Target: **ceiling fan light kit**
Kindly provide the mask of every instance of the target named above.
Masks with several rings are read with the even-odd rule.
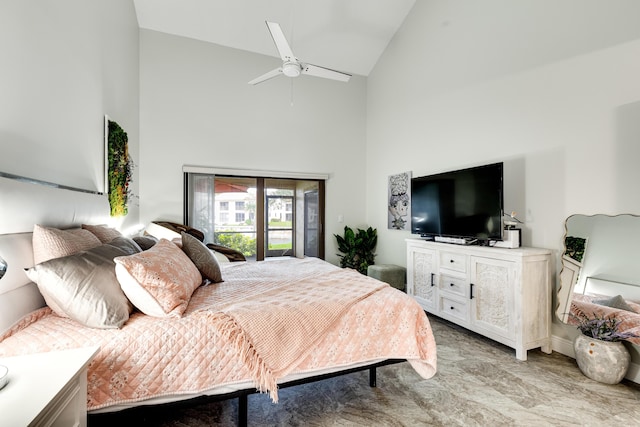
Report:
[[[283,64],[282,71],[285,76],[290,77],[298,77],[301,73],[301,67],[299,63],[291,62],[287,62]]]
[[[315,65],[303,63],[294,55],[279,24],[266,21],[266,23],[283,63],[281,67],[270,71],[248,82],[248,84],[253,85],[263,82],[282,75],[293,78],[297,77],[303,74],[345,82],[349,81],[351,75],[346,73]]]

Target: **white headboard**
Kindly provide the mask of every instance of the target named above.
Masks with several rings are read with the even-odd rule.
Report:
[[[44,305],[44,301],[37,288],[26,276],[24,269],[33,266],[33,260],[31,234],[35,223],[58,228],[77,227],[84,223],[95,224],[109,222],[109,203],[106,195],[102,194],[78,191],[9,178],[0,175],[0,257],[7,262],[7,271],[0,281],[0,334],[8,329],[23,316]]]
[[[585,283],[584,294],[591,294],[612,296],[621,295],[627,300],[635,302],[640,302],[640,285],[636,284],[622,282],[605,278],[601,278],[592,276],[586,278]]]

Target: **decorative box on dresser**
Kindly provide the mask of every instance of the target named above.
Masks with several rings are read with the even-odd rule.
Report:
[[[551,353],[551,251],[546,249],[528,248],[507,249],[483,246],[466,246],[429,241],[413,238],[407,240],[407,293],[413,296],[424,310],[515,349],[517,360],[527,360],[527,350],[540,347],[544,353]]]

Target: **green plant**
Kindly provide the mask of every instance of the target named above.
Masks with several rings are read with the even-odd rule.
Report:
[[[114,121],[108,121],[108,196],[110,207],[110,215],[115,217],[127,215],[128,211],[128,199],[131,193],[129,187],[133,171],[133,164],[128,152],[128,137],[126,132]]]
[[[606,318],[602,316],[594,315],[590,317],[581,312],[579,316],[570,313],[571,318],[583,335],[600,340],[613,342],[625,340],[629,338],[639,337],[635,334],[630,332],[620,332],[618,328],[621,322],[614,317],[610,318]]]
[[[216,243],[236,250],[242,253],[246,257],[251,257],[256,255],[256,239],[244,234],[238,233],[233,233],[217,232],[214,239]]]
[[[366,275],[368,266],[374,264],[375,253],[374,253],[377,243],[377,230],[370,227],[367,230],[359,229],[355,233],[349,226],[345,226],[343,237],[335,233],[339,251],[344,255],[337,254],[340,258],[340,266],[344,268],[351,268],[355,269],[361,273]]]
[[[579,262],[582,262],[585,254],[586,243],[586,239],[578,237],[570,236],[565,237],[565,255],[569,256]]]

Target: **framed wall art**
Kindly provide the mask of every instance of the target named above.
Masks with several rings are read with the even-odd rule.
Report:
[[[405,172],[393,175],[390,175],[388,181],[388,229],[405,230],[410,231],[410,218],[409,218],[411,207],[411,172]]]

